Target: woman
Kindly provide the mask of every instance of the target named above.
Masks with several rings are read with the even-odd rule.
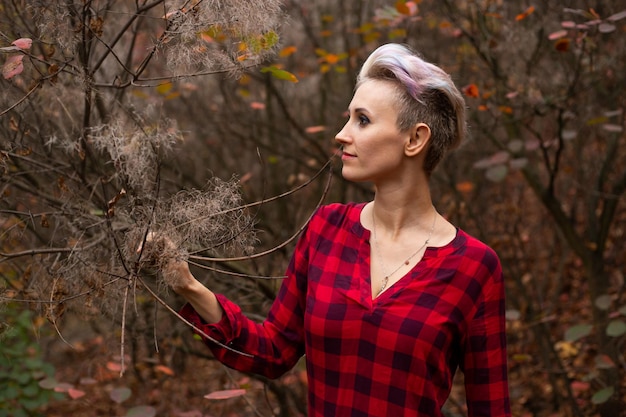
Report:
[[[183,278],[175,290],[188,301],[181,314],[207,334],[233,349],[226,349],[207,340],[216,357],[231,368],[277,378],[292,367],[306,353],[310,416],[442,416],[441,409],[449,394],[457,366],[464,372],[469,416],[510,416],[506,364],[503,283],[499,259],[490,248],[447,222],[433,206],[429,189],[429,176],[446,151],[457,146],[465,134],[465,102],[448,75],[436,66],[425,62],[404,46],[389,44],[378,48],[366,61],[358,77],[356,91],[349,108],[349,120],[335,138],[342,148],[343,176],[350,181],[372,181],[376,190],[374,201],[364,204],[333,204],[319,208],[298,241],[286,278],[266,320],[261,325],[246,318],[236,304],[206,288],[191,275],[186,263],[171,264]]]

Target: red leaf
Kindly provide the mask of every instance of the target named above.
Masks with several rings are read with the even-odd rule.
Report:
[[[57,392],[69,392],[70,389],[74,389],[74,387],[72,384],[66,383],[59,383],[54,387],[54,391]]]
[[[28,50],[31,48],[32,44],[32,39],[28,38],[21,38],[12,42],[11,44],[23,50]]]
[[[227,399],[241,396],[247,393],[245,389],[234,389],[232,390],[228,390],[216,391],[211,393],[204,396],[204,398],[215,400]]]
[[[550,34],[548,37],[549,40],[555,40],[566,37],[568,33],[566,30],[560,30]]]
[[[2,69],[2,74],[5,79],[9,79],[19,74],[23,71],[24,67],[22,62],[24,55],[13,55],[8,57]]]
[[[83,397],[85,394],[85,392],[84,391],[73,388],[70,388],[68,391],[68,396],[69,394],[70,398],[75,400],[76,399]]]
[[[561,38],[555,42],[555,49],[560,52],[567,52],[569,49],[570,43],[570,39],[568,38]]]
[[[467,96],[470,97],[475,98],[479,97],[479,91],[478,87],[474,84],[470,84],[462,88],[463,93]]]

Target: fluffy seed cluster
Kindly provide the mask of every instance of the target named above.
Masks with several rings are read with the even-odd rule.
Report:
[[[144,238],[148,240],[140,260],[140,269],[156,269],[161,272],[165,283],[170,286],[176,286],[179,279],[176,268],[172,268],[172,263],[186,261],[190,252],[203,252],[213,256],[226,256],[230,254],[243,254],[250,253],[256,241],[253,220],[243,206],[237,180],[226,181],[214,179],[202,190],[181,191],[170,199],[158,205],[153,212],[148,209],[137,209],[134,215],[138,220],[128,233],[125,246],[129,257],[133,256],[132,251],[143,244]]]
[[[91,130],[90,140],[96,150],[107,152],[115,168],[116,174],[130,187],[138,192],[152,190],[151,184],[155,181],[158,166],[158,162],[163,155],[171,150],[175,144],[181,140],[182,135],[175,127],[173,121],[167,119],[159,121],[159,125],[153,126],[141,126],[135,123],[126,122],[121,118],[109,124],[96,127]]]

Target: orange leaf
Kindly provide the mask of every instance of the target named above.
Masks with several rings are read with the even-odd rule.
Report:
[[[175,374],[175,372],[170,368],[164,365],[158,365],[154,367],[154,369],[155,371],[163,373],[170,376],[174,376]]]
[[[204,398],[216,400],[227,399],[241,396],[246,394],[246,389],[235,389],[231,390],[216,391],[211,393],[204,396]]]
[[[470,181],[466,181],[464,182],[458,183],[456,184],[456,188],[459,192],[464,193],[468,193],[473,191],[475,187],[474,183]]]
[[[110,371],[117,372],[121,372],[122,370],[122,365],[119,363],[110,361],[106,363],[106,368]]]
[[[503,113],[507,114],[511,114],[513,113],[513,109],[511,107],[507,106],[499,106],[499,110]]]
[[[327,55],[326,55],[324,59],[325,59],[327,63],[331,65],[336,64],[339,60],[339,59],[338,55],[334,54],[329,54]]]
[[[293,54],[297,51],[297,47],[295,46],[287,46],[280,51],[279,54],[280,57],[287,57]]]
[[[2,68],[2,72],[4,79],[9,79],[19,74],[23,71],[24,67],[22,62],[24,55],[13,55],[8,57],[5,63]]]
[[[534,6],[530,6],[522,13],[517,15],[516,17],[516,21],[520,21],[526,18],[531,14],[533,13],[535,9]]]
[[[410,10],[405,1],[402,0],[398,0],[395,5],[396,10],[401,14],[406,15],[410,15]]]
[[[479,111],[487,111],[488,109],[489,108],[485,105],[479,105],[478,108]]]
[[[317,125],[319,126],[311,126],[306,128],[305,131],[305,132],[310,134],[317,133],[324,131],[326,128],[326,127],[322,125]]]
[[[474,84],[470,84],[462,88],[463,93],[467,96],[473,98],[478,98],[480,94],[479,95],[479,90],[477,86]]]
[[[209,34],[205,33],[207,32],[203,32],[200,34],[200,38],[204,41],[208,43],[210,43],[214,42],[213,36],[212,38]]]

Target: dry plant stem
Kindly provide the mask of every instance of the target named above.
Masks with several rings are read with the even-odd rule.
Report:
[[[290,190],[272,197],[267,198],[251,203],[232,208],[211,214],[212,217],[218,216],[258,206],[284,198],[305,188],[318,178],[330,165],[335,154],[306,182]],[[332,171],[329,171],[329,176],[321,200],[327,195],[332,179]],[[200,217],[176,226],[181,227],[195,221],[201,220],[204,218]]]
[[[127,306],[129,290],[132,280],[132,276],[124,290],[123,303],[122,318],[121,325],[120,348],[120,354],[121,354],[120,358],[121,364],[120,373],[120,377],[122,377],[124,373],[125,369],[125,356],[124,358],[125,350],[125,330],[126,320]]]
[[[254,259],[262,257],[270,254],[286,246],[296,239],[305,228],[315,212],[315,209],[295,234],[285,241],[278,245],[265,251],[252,255],[242,257],[220,258],[205,257],[196,255],[192,256],[188,257],[194,260],[216,262],[239,261]],[[316,206],[316,208],[320,207],[328,192],[332,181],[332,172],[329,171],[329,176],[324,190],[321,197]],[[264,201],[271,201],[269,198]],[[258,202],[253,204],[257,206]],[[276,196],[271,199],[277,198]]]
[[[239,351],[220,342],[208,335],[200,329],[195,326],[184,318],[173,309],[152,290],[140,277],[136,277],[136,279],[150,294],[155,300],[181,321],[205,338],[215,344],[232,352],[248,357],[253,357],[253,355]]]
[[[57,334],[62,341],[64,343],[71,348],[71,349],[76,350],[76,348],[64,338],[59,328],[58,327],[56,317],[55,317],[50,314],[49,313],[48,317],[52,323],[55,330]],[[54,294],[56,289],[57,280],[55,279],[53,283],[53,285],[52,289],[50,293],[50,298],[49,305],[56,304],[58,305],[62,303],[60,302],[55,302],[53,299]]]
[[[230,271],[213,267],[196,262],[188,260],[188,264],[199,267],[199,268],[215,272],[220,274],[238,277],[245,278],[255,279],[270,280],[278,280],[286,278],[286,276],[265,276],[255,275],[237,272]]]
[[[104,236],[96,241],[83,247],[78,248],[74,247],[70,248],[53,248],[39,249],[27,250],[19,252],[11,253],[4,253],[0,252],[0,257],[5,258],[5,259],[0,260],[0,263],[6,260],[11,258],[15,258],[25,256],[31,256],[44,254],[65,253],[71,253],[78,252],[90,249],[96,246],[106,238]]]

